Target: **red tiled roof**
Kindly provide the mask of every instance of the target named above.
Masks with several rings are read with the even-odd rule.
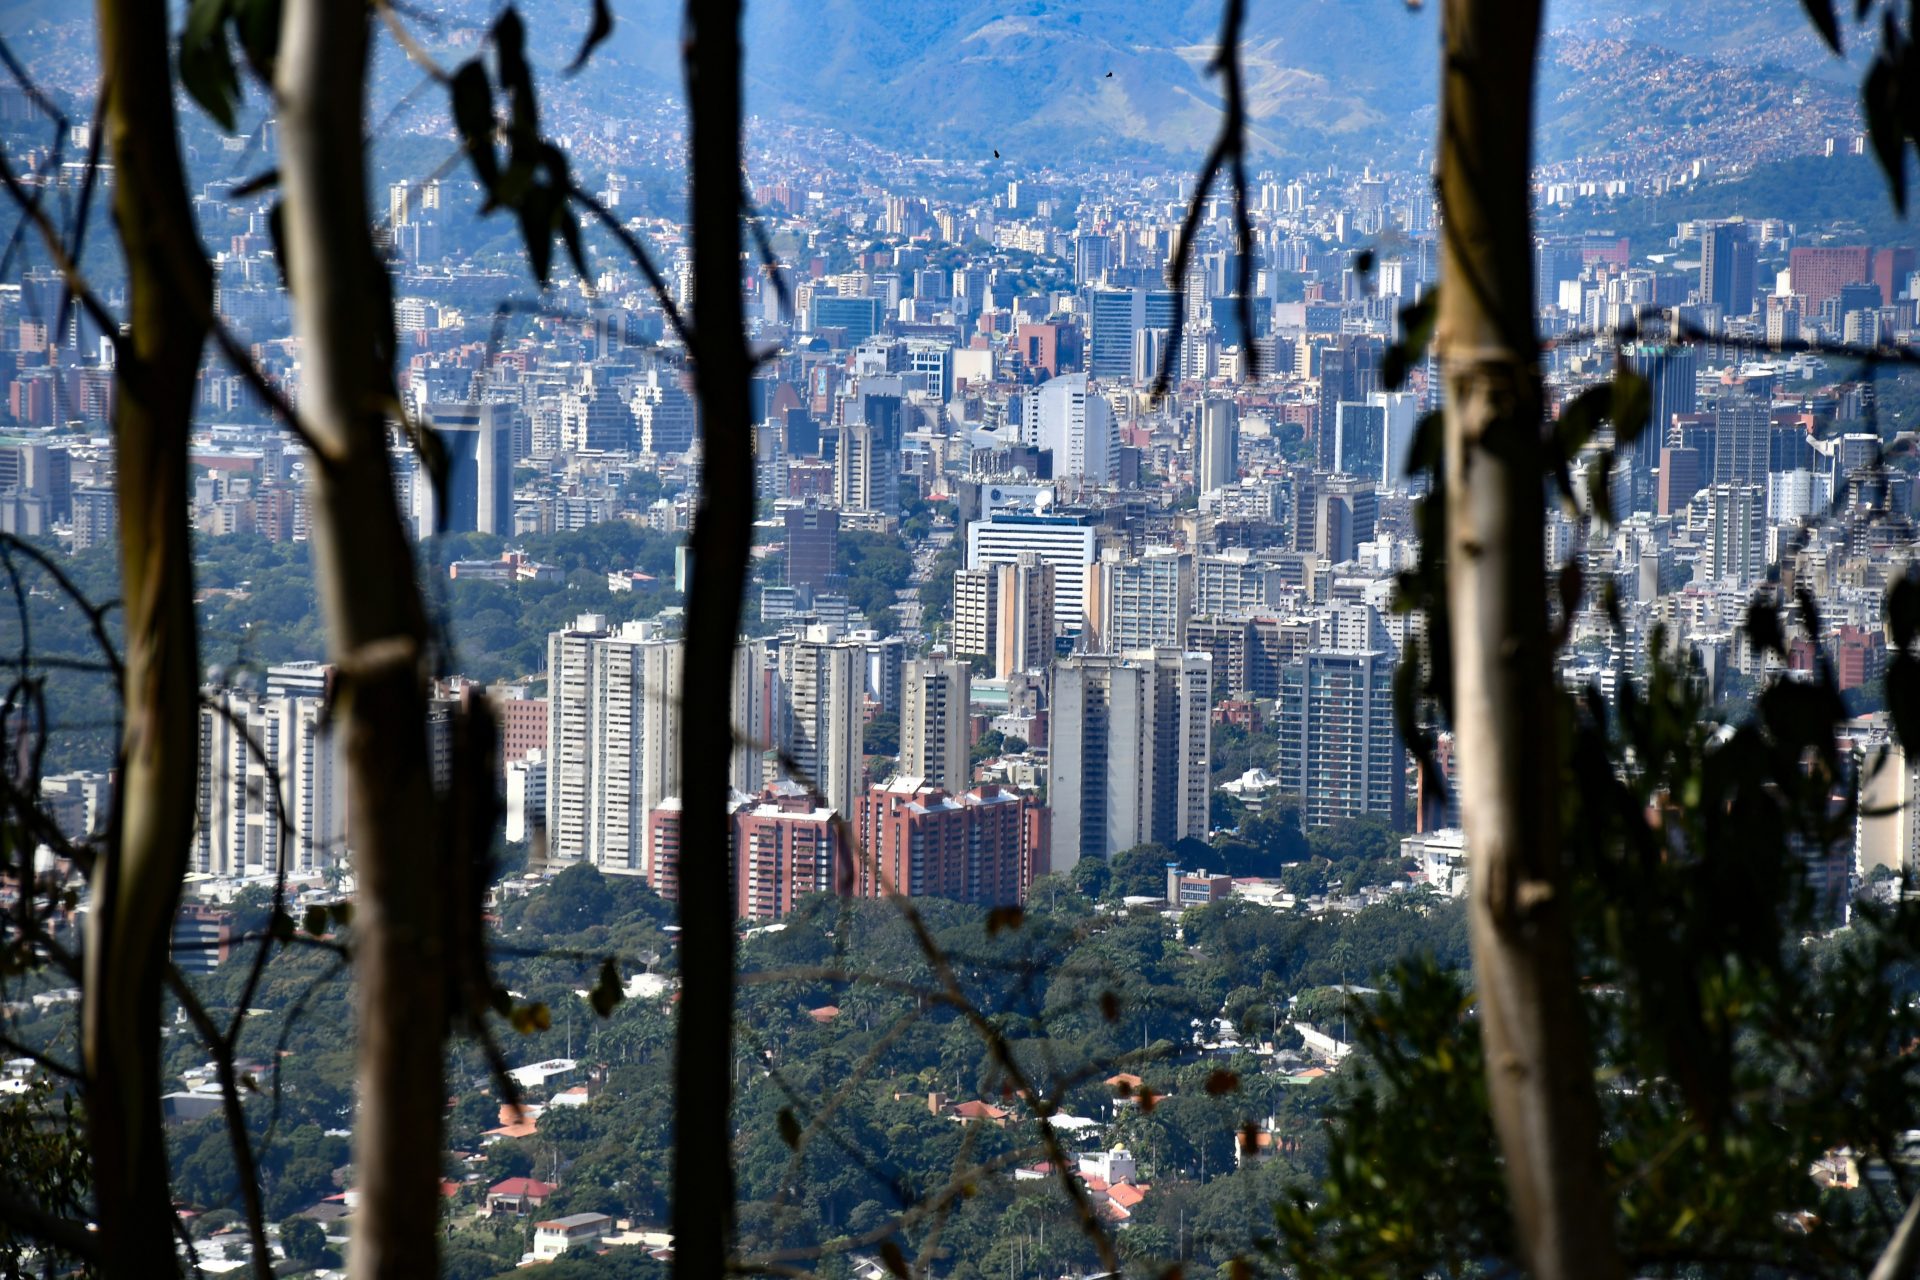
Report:
[[[545,1197],[551,1194],[556,1188],[539,1180],[523,1176],[508,1178],[488,1188],[488,1195]]]

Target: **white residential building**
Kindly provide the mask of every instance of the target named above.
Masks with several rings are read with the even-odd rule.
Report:
[[[965,792],[971,785],[970,740],[970,669],[965,662],[930,659],[906,662],[903,673],[899,773],[926,779],[954,796]]]
[[[1209,716],[1213,661],[1209,654],[1160,649],[1117,655],[1081,655],[1061,661],[1055,668],[1050,739],[1049,798],[1053,810],[1052,870],[1068,871],[1083,857],[1105,857],[1154,840],[1170,846],[1184,837],[1204,838],[1208,829],[1210,768]]]
[[[834,627],[815,626],[802,638],[783,646],[779,655],[780,684],[784,699],[780,744],[793,763],[797,781],[810,785],[824,797],[832,809],[851,820],[864,783],[864,707],[866,683],[866,649],[863,643],[842,641]]]
[[[1087,374],[1073,374],[1057,377],[1027,392],[1022,410],[1022,437],[1025,444],[1052,452],[1054,477],[1078,477],[1098,485],[1116,480],[1119,468],[1119,433],[1111,406],[1101,397],[1089,391]]]
[[[1095,530],[1073,517],[1003,513],[968,524],[967,569],[997,564],[1017,564],[1022,553],[1031,553],[1054,569],[1054,618],[1061,631],[1079,631],[1085,617],[1088,573],[1094,561]]]
[[[607,873],[645,875],[650,867],[647,814],[666,796],[678,794],[678,724],[683,657],[680,643],[657,639],[650,624],[632,622],[611,630],[602,615],[580,615],[572,629],[550,634],[546,820],[549,860],[559,863],[585,861]]]
[[[291,874],[313,874],[345,855],[347,836],[346,774],[342,746],[336,735],[322,726],[324,705],[320,698],[211,690],[200,715],[198,820],[193,857],[193,870],[222,878],[275,874],[283,864]]]

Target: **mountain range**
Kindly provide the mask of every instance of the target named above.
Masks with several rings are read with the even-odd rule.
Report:
[[[1218,128],[1221,88],[1208,66],[1221,18],[1216,0],[1150,5],[1131,0],[887,0],[830,0],[783,5],[764,1],[747,6],[749,108],[763,117],[839,126],[884,145],[951,159],[1000,151],[1007,159],[1043,163],[1070,156],[1104,159],[1141,157],[1189,166]],[[1716,123],[1781,111],[1790,135],[1855,125],[1859,58],[1836,60],[1823,47],[1796,0],[1657,0],[1624,11],[1614,0],[1570,0],[1550,6],[1542,69],[1540,157],[1551,163],[1600,150],[1693,148],[1713,157]],[[1438,50],[1437,14],[1393,0],[1252,0],[1242,42],[1253,151],[1260,160],[1288,164],[1413,163],[1432,143]],[[678,90],[677,9],[669,0],[641,0],[621,7],[609,60],[652,88]],[[1794,135],[1773,148],[1787,154],[1809,144]],[[1732,158],[1754,158],[1742,142]]]

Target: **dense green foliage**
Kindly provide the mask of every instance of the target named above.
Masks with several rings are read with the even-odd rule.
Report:
[[[1291,1183],[1324,1173],[1319,1113],[1333,1095],[1330,1084],[1288,1084],[1283,1063],[1230,1047],[1208,1055],[1195,1044],[1196,1022],[1267,1036],[1292,997],[1372,972],[1407,953],[1426,955],[1450,972],[1468,962],[1459,905],[1407,897],[1358,913],[1308,917],[1229,901],[1171,916],[1096,908],[1062,881],[1048,879],[1017,926],[986,928],[978,910],[929,899],[917,903],[941,960],[1041,1093],[1096,1126],[1066,1141],[1073,1152],[1128,1146],[1152,1189],[1121,1237],[1127,1257],[1219,1265],[1267,1229],[1267,1209]],[[1012,1176],[1047,1157],[1030,1112],[1007,1092],[1007,1071],[962,1010],[940,998],[938,969],[895,904],[813,898],[778,930],[750,929],[743,945],[739,1057],[723,1069],[736,1078],[745,1249],[832,1253],[822,1274],[846,1275],[843,1253],[894,1237],[911,1257],[936,1237],[914,1206],[948,1197],[953,1205],[932,1249],[939,1275],[1000,1276],[1016,1255],[1027,1266],[1084,1271],[1098,1258],[1057,1180]],[[475,1217],[486,1185],[526,1173],[560,1185],[540,1216],[596,1211],[652,1223],[665,1220],[672,1140],[670,994],[620,1000],[600,1019],[583,997],[610,956],[622,974],[673,974],[672,909],[638,881],[576,867],[500,905],[495,970],[518,1006],[549,1011],[522,1034],[499,1026],[510,1066],[572,1055],[594,1089],[590,1106],[548,1108],[530,1137],[489,1140],[504,1118],[479,1046],[457,1041],[450,1055],[450,1177],[464,1185],[449,1205],[448,1275],[489,1276],[509,1270],[530,1244],[530,1220]],[[268,1220],[281,1221],[355,1184],[346,1137],[353,1074],[349,980],[327,946],[296,940],[271,959],[239,1047]],[[239,1205],[230,1140],[218,1115],[172,1128],[178,1194],[217,1226]],[[252,946],[194,985],[217,1018],[232,1014]],[[1283,1157],[1236,1172],[1239,1130],[1271,1119],[1288,1138]],[[619,1248],[600,1260],[568,1260],[566,1275],[654,1275],[642,1249]],[[964,1125],[929,1108],[929,1094],[1007,1108],[1008,1126]],[[202,1065],[206,1053],[190,1034],[167,1037],[170,1078]],[[239,928],[265,930],[271,901],[250,889],[234,904]],[[72,1025],[64,1010],[24,1023],[23,1032],[55,1048]],[[1121,1069],[1142,1076],[1151,1105],[1117,1100],[1105,1077]],[[303,1252],[321,1248],[303,1227],[294,1231]],[[332,939],[352,945],[350,925]]]

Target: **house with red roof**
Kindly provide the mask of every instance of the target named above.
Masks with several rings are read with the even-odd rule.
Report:
[[[554,1185],[529,1177],[510,1177],[490,1187],[485,1198],[486,1212],[490,1215],[511,1215],[522,1216],[542,1207],[557,1189]]]

